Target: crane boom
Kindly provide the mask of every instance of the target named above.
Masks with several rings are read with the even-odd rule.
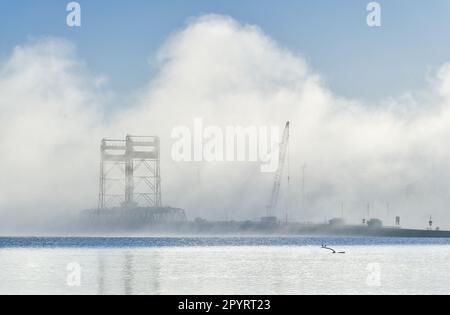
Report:
[[[278,202],[280,190],[281,182],[283,177],[285,166],[286,158],[288,147],[290,134],[289,133],[290,124],[289,120],[286,124],[283,134],[282,141],[280,145],[279,158],[279,166],[277,171],[275,177],[274,185],[272,190],[270,202],[267,208],[267,216],[270,217],[274,215]]]

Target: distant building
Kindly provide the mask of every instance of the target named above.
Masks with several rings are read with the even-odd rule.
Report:
[[[267,217],[263,217],[261,218],[261,222],[262,224],[271,225],[275,225],[279,222],[278,221],[277,217],[271,216]]]
[[[367,221],[367,224],[369,228],[373,228],[378,229],[383,227],[383,222],[379,219],[373,218],[375,219],[369,219],[371,220]]]
[[[329,221],[329,225],[332,226],[344,226],[345,224],[345,220],[342,218],[334,218],[330,220]]]

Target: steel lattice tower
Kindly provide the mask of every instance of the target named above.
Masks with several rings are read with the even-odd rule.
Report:
[[[161,194],[160,157],[160,142],[158,137],[152,136],[132,136],[128,135],[125,140],[119,140],[103,139],[101,143],[100,188],[99,191],[99,208],[104,209],[116,207],[128,208],[145,207],[162,207]]]

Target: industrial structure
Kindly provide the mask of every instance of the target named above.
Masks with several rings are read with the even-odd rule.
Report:
[[[100,172],[98,208],[93,210],[87,210],[85,214],[90,223],[100,224],[106,228],[134,228],[152,225],[178,223],[187,221],[184,210],[162,206],[161,181],[160,152],[160,139],[155,136],[135,136],[127,135],[125,140],[105,139],[101,140],[100,155]]]
[[[275,215],[277,208],[279,200],[280,191],[281,183],[283,178],[285,167],[287,154],[288,150],[290,133],[290,124],[289,120],[286,124],[283,134],[282,141],[280,145],[279,152],[279,166],[275,176],[274,184],[272,190],[269,203],[267,207],[267,211],[266,216],[262,218],[262,222],[268,224],[277,222],[277,218]],[[288,174],[288,186],[290,179]]]
[[[117,140],[103,139],[101,145],[100,185],[99,194],[99,208],[102,209],[113,207],[133,208],[138,206],[145,207],[162,207],[161,194],[160,159],[160,142],[158,137],[136,136],[132,136],[128,135],[125,140]]]

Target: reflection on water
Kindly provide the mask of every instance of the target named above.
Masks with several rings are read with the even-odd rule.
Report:
[[[101,295],[110,294],[122,294],[126,295],[141,294],[159,294],[160,289],[159,280],[159,270],[160,272],[159,259],[160,256],[158,251],[154,251],[150,254],[140,250],[134,252],[130,249],[119,251],[121,250],[114,251],[102,250],[98,251],[88,250],[94,253],[97,258],[97,271],[96,275],[97,283],[97,294]],[[137,258],[134,257],[137,253]]]
[[[132,293],[133,277],[133,273],[132,262],[133,258],[131,254],[129,252],[125,253],[125,259],[123,272],[124,286],[124,294],[127,295],[131,295]]]
[[[105,258],[102,256],[98,256],[98,272],[97,276],[98,288],[98,292],[96,292],[100,295],[104,295],[106,293],[105,288]]]
[[[383,294],[450,293],[450,268],[448,264],[450,245],[412,245],[406,246],[394,245],[384,246],[374,245],[370,246],[349,246],[344,248],[348,253],[344,255],[334,255],[315,246],[255,246],[132,248],[29,249],[25,248],[0,249],[0,293],[7,294],[191,294]],[[67,267],[71,262],[81,265],[81,286],[70,286],[67,281],[68,274]]]

